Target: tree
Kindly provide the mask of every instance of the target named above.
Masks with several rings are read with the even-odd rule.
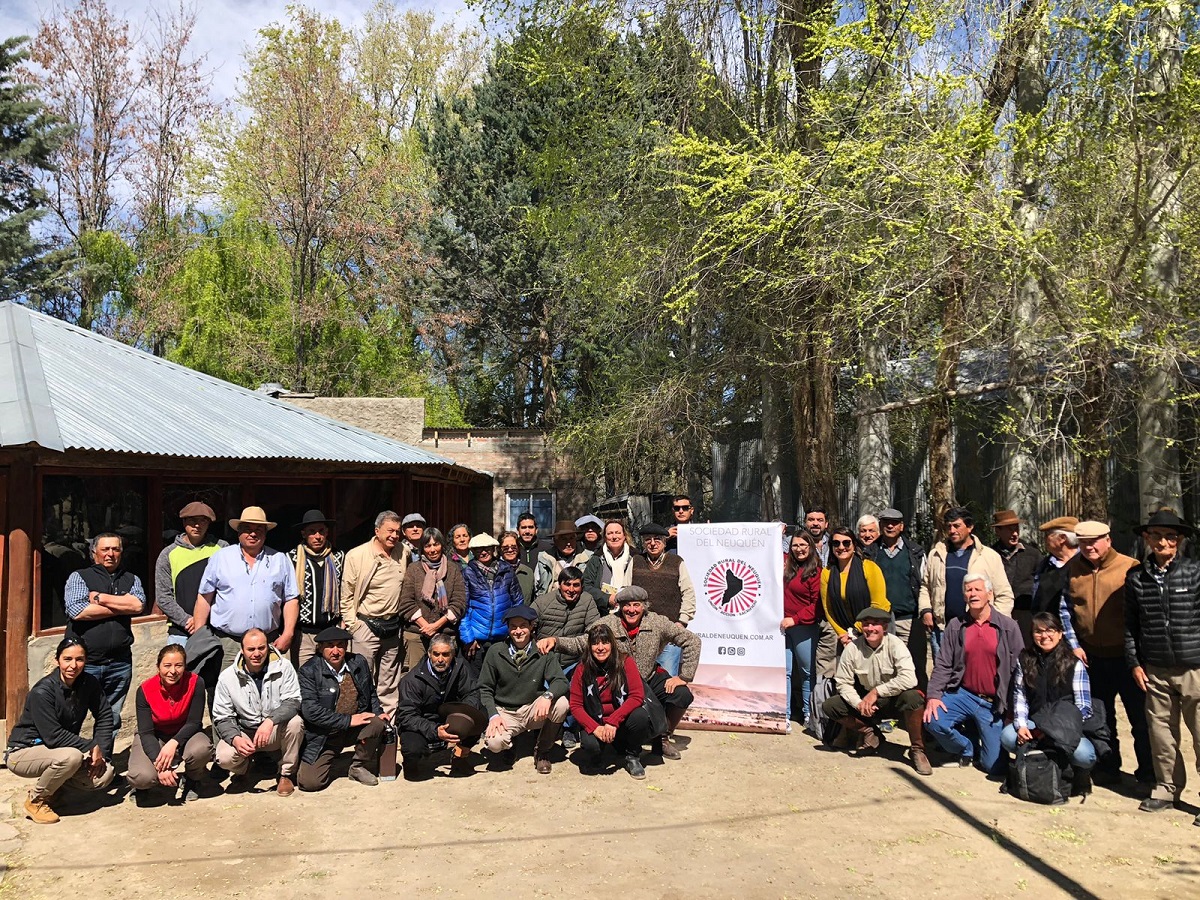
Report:
[[[46,212],[47,199],[38,182],[38,173],[51,169],[55,151],[66,136],[66,127],[51,116],[35,95],[35,86],[21,79],[18,66],[28,58],[27,38],[17,37],[0,42],[0,186],[4,190],[0,196],[0,297],[10,299],[37,288],[47,276],[49,246],[46,241],[34,235],[32,229]]]

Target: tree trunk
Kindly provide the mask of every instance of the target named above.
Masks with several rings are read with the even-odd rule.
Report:
[[[858,483],[858,515],[875,514],[892,504],[892,452],[888,416],[886,412],[865,412],[882,406],[884,400],[882,386],[886,371],[886,348],[878,334],[864,335],[863,358],[857,393],[857,405],[862,414],[857,417]]]
[[[761,401],[762,483],[760,513],[764,521],[788,521],[784,503],[784,468],[785,458],[782,436],[784,413],[781,392],[769,372],[760,375]]]
[[[1105,348],[1098,348],[1085,358],[1082,385],[1083,396],[1079,416],[1080,439],[1082,460],[1081,471],[1081,490],[1082,502],[1081,517],[1103,522],[1108,522],[1109,508],[1107,465],[1110,455],[1109,415],[1112,399],[1108,387],[1109,375],[1107,359],[1103,356]]]
[[[943,284],[943,317],[936,364],[934,384],[935,399],[932,404],[929,437],[930,505],[935,527],[940,534],[946,512],[957,504],[954,471],[952,404],[949,392],[954,390],[957,383],[960,347],[965,315],[965,277],[959,259],[953,258]]]
[[[1025,523],[1023,537],[1030,542],[1035,536],[1036,499],[1041,486],[1032,440],[1040,431],[1033,391],[1030,386],[1037,369],[1034,328],[1042,298],[1037,279],[1027,265],[1026,273],[1017,280],[1012,307],[1008,402],[1012,421],[1004,445],[1005,504]],[[1029,125],[1036,123],[1044,112],[1048,94],[1046,71],[1047,60],[1043,39],[1044,29],[1039,29],[1019,70],[1015,87],[1015,99],[1018,116]],[[1037,177],[1038,167],[1024,152],[1016,157],[1013,169],[1013,182],[1018,192],[1014,212],[1015,221],[1027,240],[1032,241],[1042,222],[1041,184]]]
[[[801,335],[799,354],[806,367],[791,382],[795,464],[800,490],[800,502],[804,510],[820,505],[828,511],[831,524],[838,518],[836,433],[835,428],[835,374],[827,354],[822,351],[817,336],[811,330]]]
[[[1151,309],[1161,309],[1166,315],[1174,312],[1178,304],[1180,257],[1177,226],[1181,203],[1179,184],[1182,175],[1176,138],[1171,126],[1160,118],[1180,80],[1183,14],[1179,0],[1169,0],[1154,11],[1152,28],[1155,56],[1141,101],[1149,106],[1149,117],[1163,143],[1150,151],[1146,178],[1147,228],[1150,245],[1144,278]],[[1170,358],[1146,360],[1137,401],[1139,492],[1143,514],[1167,505],[1179,512],[1181,497],[1178,439],[1179,435],[1175,401],[1177,381]]]

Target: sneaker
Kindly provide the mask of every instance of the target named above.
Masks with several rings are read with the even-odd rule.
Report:
[[[964,755],[959,757],[958,764],[960,768],[971,768],[974,764],[974,756]]]
[[[562,737],[562,745],[565,750],[569,751],[575,749],[579,744],[578,738],[574,732],[570,730],[564,730]]]
[[[37,824],[53,824],[59,822],[60,818],[44,798],[35,799],[30,796],[25,800],[24,805],[25,816]]]
[[[896,720],[892,719],[887,719],[882,721],[881,721],[878,727],[880,732],[885,734],[893,732],[896,725]]]
[[[295,791],[295,784],[291,777],[284,775],[280,775],[277,786],[277,794],[282,797],[290,797]]]
[[[367,786],[374,786],[378,785],[378,777],[362,766],[351,766],[348,774],[350,779]]]
[[[624,768],[633,779],[638,780],[644,780],[646,776],[645,769],[639,757],[635,755],[630,755],[625,758]]]

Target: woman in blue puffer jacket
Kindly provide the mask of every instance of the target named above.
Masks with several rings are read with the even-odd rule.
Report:
[[[508,564],[498,559],[498,543],[490,534],[482,533],[472,537],[469,548],[475,555],[463,570],[467,599],[466,610],[459,627],[459,637],[469,664],[478,679],[487,650],[492,644],[506,639],[509,631],[502,617],[510,607],[523,602],[523,595],[514,571]]]

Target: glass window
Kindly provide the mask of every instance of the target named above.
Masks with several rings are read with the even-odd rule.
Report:
[[[161,527],[162,531],[162,546],[168,547],[182,531],[182,524],[178,514],[183,507],[194,501],[202,502],[211,507],[218,520],[210,529],[210,534],[229,543],[236,542],[236,535],[228,526],[228,520],[239,515],[241,510],[242,485],[238,484],[186,484],[164,483],[162,489],[163,503]]]
[[[347,550],[366,542],[374,536],[374,520],[379,513],[394,508],[396,483],[393,479],[337,479],[336,486],[337,509],[332,513],[337,519],[333,537],[336,548]],[[396,511],[403,516],[405,511]]]
[[[540,535],[548,535],[553,531],[555,519],[554,498],[553,491],[507,491],[507,529],[516,530],[518,517],[530,511],[535,517]]]
[[[88,543],[94,536],[106,532],[115,532],[123,537],[122,565],[140,578],[148,596],[152,595],[146,531],[147,521],[146,478],[106,475],[97,476],[45,475],[42,479],[42,533],[40,626],[42,630],[66,625],[67,619],[63,602],[63,590],[68,576],[75,571],[93,564]]]

